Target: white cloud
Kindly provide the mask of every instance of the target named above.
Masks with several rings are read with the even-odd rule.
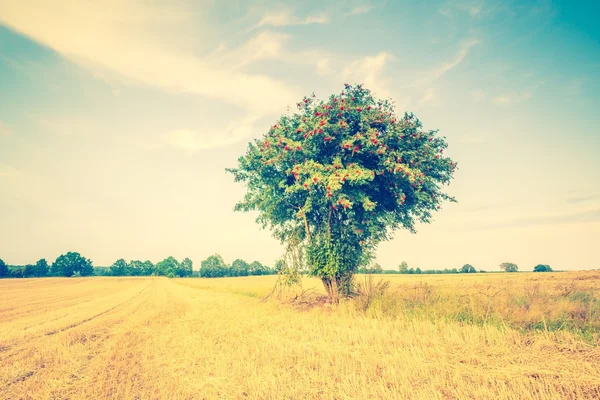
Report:
[[[471,16],[476,17],[480,15],[481,13],[481,7],[479,6],[474,6],[470,8],[469,7],[469,12]]]
[[[331,70],[329,60],[327,59],[322,59],[317,62],[317,71],[320,75],[324,75],[328,74]]]
[[[374,8],[370,5],[363,5],[353,8],[349,13],[349,15],[355,15],[364,14],[369,12]]]
[[[249,138],[253,135],[255,118],[246,118],[246,119],[229,124],[224,131],[224,133],[216,133],[212,132],[208,133],[190,129],[178,129],[168,132],[162,136],[165,143],[175,148],[181,149],[191,153],[203,150],[227,146]]]
[[[277,27],[297,25],[324,24],[329,22],[329,17],[325,14],[310,15],[304,18],[297,17],[289,10],[280,10],[278,11],[273,11],[266,14],[254,28],[255,29],[264,26],[273,26]]]
[[[434,89],[430,88],[429,89],[428,88],[423,96],[422,96],[418,102],[419,105],[432,102],[438,97],[435,94],[435,93]]]
[[[263,60],[288,58],[288,54],[285,50],[285,45],[289,38],[289,35],[268,31],[262,31],[250,39],[237,49],[228,49],[223,43],[220,47],[204,60],[214,65],[226,65],[234,69],[238,69],[254,62]]]
[[[477,40],[469,40],[463,44],[461,48],[457,54],[450,60],[443,63],[436,69],[432,71],[426,76],[416,81],[408,86],[411,87],[418,86],[433,82],[451,70],[457,67],[466,57],[473,46],[480,42]]]
[[[494,104],[501,105],[505,105],[522,102],[526,101],[532,98],[532,93],[528,91],[519,92],[495,97],[492,100]]]
[[[264,75],[249,74],[198,56],[190,50],[190,32],[197,23],[188,11],[154,3],[144,4],[135,0],[109,0],[105,2],[74,2],[65,0],[57,1],[49,8],[44,0],[26,0],[4,4],[0,8],[0,22],[21,33],[53,49],[72,61],[89,69],[101,76],[118,76],[125,81],[157,87],[167,91],[192,93],[205,96],[241,107],[250,115],[263,115],[280,112],[299,97],[295,91],[280,81]],[[265,45],[261,57],[271,56],[278,48]]]
[[[486,99],[485,93],[484,91],[480,89],[476,89],[476,90],[471,91],[471,96],[474,101],[479,102],[480,102]]]
[[[342,78],[349,83],[363,83],[365,87],[373,91],[377,96],[382,98],[389,97],[389,80],[382,75],[387,63],[392,57],[388,52],[382,52],[374,56],[368,56],[353,62],[342,71]]]

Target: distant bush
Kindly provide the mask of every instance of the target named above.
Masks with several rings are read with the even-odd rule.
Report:
[[[551,272],[553,271],[551,267],[549,265],[539,264],[534,267],[533,272]]]

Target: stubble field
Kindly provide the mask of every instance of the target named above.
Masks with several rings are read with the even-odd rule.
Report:
[[[211,279],[123,278],[59,278],[0,280],[0,399],[202,399],[225,398],[278,399],[330,398],[503,399],[600,398],[600,351],[598,335],[600,272],[571,273],[469,274],[448,276],[385,276],[391,283],[386,292],[376,292],[333,306],[322,301],[322,288],[317,280],[305,280],[302,287],[260,301],[273,287],[275,276]]]

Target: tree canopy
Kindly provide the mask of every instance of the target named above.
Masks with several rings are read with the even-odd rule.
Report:
[[[539,264],[534,267],[533,272],[551,272],[553,271],[551,267],[549,265],[543,264]]]
[[[82,256],[76,252],[68,252],[68,253],[61,255],[55,260],[50,269],[50,274],[54,276],[61,276],[70,277],[76,274],[82,276],[87,276],[92,275],[93,272],[92,261]]]
[[[518,267],[516,264],[508,262],[503,262],[505,263],[500,264],[500,268],[506,272],[518,272]]]
[[[460,270],[461,273],[475,273],[477,272],[475,268],[471,265],[469,264],[465,264]]]
[[[397,117],[392,101],[375,99],[370,91],[359,85],[346,85],[343,91],[325,101],[318,101],[314,96],[305,98],[297,104],[298,112],[281,117],[262,137],[249,144],[246,154],[239,158],[237,168],[229,169],[235,180],[246,185],[246,196],[235,206],[238,211],[258,211],[258,222],[283,242],[294,243],[305,248],[307,272],[322,279],[329,295],[350,294],[353,276],[359,267],[368,264],[378,243],[389,239],[396,228],[404,228],[414,233],[416,222],[431,223],[433,211],[439,210],[443,201],[455,201],[442,190],[452,179],[457,164],[443,154],[448,145],[436,130],[424,130],[420,122],[411,112]]]
[[[0,277],[4,277],[8,276],[9,272],[8,267],[5,262],[1,259],[0,260]]]

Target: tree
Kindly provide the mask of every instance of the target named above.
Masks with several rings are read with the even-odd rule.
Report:
[[[383,269],[381,265],[378,263],[374,263],[369,270],[370,273],[377,274],[381,274],[383,273]]]
[[[23,277],[27,278],[31,277],[35,277],[35,265],[31,264],[28,264],[24,266],[22,272]]]
[[[222,258],[219,254],[215,254],[210,256],[206,259],[201,262],[200,273],[200,277],[222,277],[227,275],[228,270],[226,265]]]
[[[254,261],[250,264],[249,269],[249,275],[267,275],[271,273],[270,268],[257,261]]]
[[[421,274],[422,272],[422,271],[418,266],[415,270],[415,274]]]
[[[128,263],[123,259],[119,259],[113,263],[110,267],[109,274],[113,276],[125,276],[130,275],[130,271]]]
[[[250,265],[245,261],[241,259],[237,259],[232,262],[230,269],[232,277],[233,276],[245,276],[249,275]]]
[[[533,272],[551,272],[553,271],[551,267],[548,265],[543,264],[539,264],[534,267]]]
[[[508,262],[503,262],[505,263],[500,264],[500,268],[506,272],[518,272],[518,267],[516,264]]]
[[[193,263],[191,259],[186,257],[179,265],[179,267],[177,270],[177,276],[183,277],[190,276],[192,275],[193,271]]]
[[[162,276],[175,276],[179,268],[179,263],[174,257],[170,256],[156,264],[155,269],[156,274]]]
[[[0,260],[0,278],[8,276],[9,273],[8,268],[5,262],[1,259]]]
[[[460,270],[460,273],[475,273],[477,272],[475,268],[473,266],[469,264],[466,264],[462,266]]]
[[[56,276],[60,276],[71,277],[76,273],[81,276],[85,276],[92,275],[93,271],[92,261],[83,257],[78,252],[69,252],[59,256],[52,265],[50,271],[51,275]]]
[[[42,258],[42,259],[38,260],[35,265],[35,276],[38,277],[43,277],[47,275],[49,270],[49,267],[47,262],[46,259]]]
[[[133,276],[140,276],[144,275],[144,264],[142,261],[138,260],[131,260],[128,265],[129,274]]]
[[[247,153],[239,158],[237,168],[229,169],[235,180],[246,184],[247,194],[236,206],[237,211],[258,211],[257,222],[270,229],[280,241],[301,246],[306,254],[307,272],[320,278],[331,297],[350,294],[353,286],[352,277],[360,266],[368,265],[379,242],[389,239],[396,228],[405,228],[414,233],[416,222],[429,223],[444,200],[455,200],[443,192],[443,188],[452,178],[456,163],[442,154],[448,143],[434,131],[424,131],[420,121],[411,113],[397,118],[392,101],[375,99],[362,85],[346,85],[344,91],[323,101],[305,97],[298,105],[298,112],[282,116],[263,137],[249,144]]]
[[[399,266],[399,272],[400,274],[404,274],[408,273],[408,265],[406,261],[402,261],[400,265]]]
[[[143,275],[145,276],[149,276],[155,274],[155,267],[153,263],[151,261],[147,260],[143,262]]]

